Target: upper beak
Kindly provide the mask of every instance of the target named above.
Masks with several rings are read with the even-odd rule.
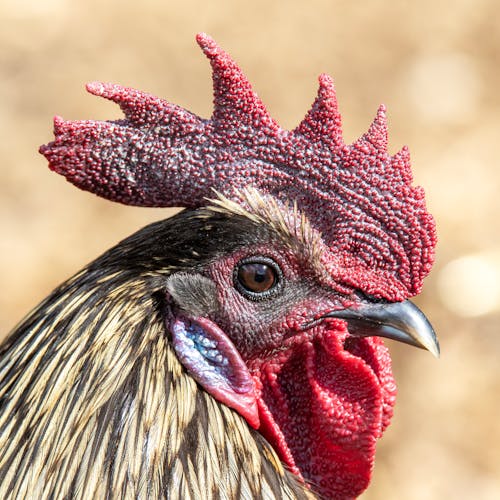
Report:
[[[354,336],[366,337],[371,336],[380,336],[404,342],[430,351],[435,357],[439,357],[440,349],[437,337],[429,321],[420,309],[407,299],[403,302],[387,303],[380,303],[362,302],[350,308],[330,312],[325,317],[333,317],[345,320],[348,324],[349,333]]]

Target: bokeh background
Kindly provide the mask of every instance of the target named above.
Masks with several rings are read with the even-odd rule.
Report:
[[[209,66],[194,42],[194,33],[206,30],[237,60],[276,119],[286,128],[294,128],[316,96],[317,76],[323,71],[335,76],[346,140],[352,141],[366,130],[381,101],[388,106],[391,151],[396,152],[404,143],[410,146],[416,182],[425,186],[429,208],[436,216],[440,240],[436,265],[417,301],[433,322],[441,340],[442,356],[439,362],[426,352],[390,343],[400,392],[394,422],[380,443],[373,482],[363,499],[500,499],[500,218],[500,90],[500,6],[497,0],[350,1],[346,0],[266,1],[72,0],[1,0],[0,13],[0,337],[4,335],[55,286],[114,243],[151,221],[166,217],[168,210],[122,207],[79,191],[47,169],[45,160],[36,152],[40,144],[51,140],[51,117],[57,113],[68,119],[120,117],[118,107],[84,93],[83,83],[94,80],[110,81],[146,90],[209,118],[211,111],[211,86]]]

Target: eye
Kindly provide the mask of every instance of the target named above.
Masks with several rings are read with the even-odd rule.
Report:
[[[266,264],[265,263],[254,263],[247,263],[240,266],[237,274],[239,283],[246,289],[252,292],[259,293],[267,291],[273,287],[276,281],[276,274],[274,269]]]
[[[234,271],[234,278],[235,286],[240,293],[251,300],[260,300],[275,294],[282,282],[282,274],[280,268],[272,259],[265,257],[250,257],[239,262]]]

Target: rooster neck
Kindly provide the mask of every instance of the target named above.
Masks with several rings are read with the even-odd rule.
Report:
[[[242,418],[201,390],[180,364],[169,342],[162,319],[160,299],[151,290],[151,278],[146,271],[132,279],[129,273],[117,274],[113,266],[91,265],[59,288],[22,323],[3,347],[0,363],[0,444],[3,454],[0,463],[0,496],[4,498],[49,496],[60,497],[111,498],[125,496],[200,498],[237,497],[249,494],[253,497],[305,497],[309,494],[293,475],[284,470],[274,451],[259,434],[250,430]],[[99,262],[111,262],[109,253]]]

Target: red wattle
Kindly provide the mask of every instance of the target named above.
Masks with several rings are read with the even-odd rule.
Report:
[[[350,339],[348,351],[344,346],[345,334],[340,334],[327,325],[321,325],[301,343],[297,343],[270,359],[263,361],[255,372],[257,382],[259,414],[261,423],[260,432],[269,440],[288,467],[311,486],[312,490],[326,498],[345,499],[357,497],[368,486],[373,466],[376,441],[389,421],[394,401],[395,387],[387,351],[378,339]]]

